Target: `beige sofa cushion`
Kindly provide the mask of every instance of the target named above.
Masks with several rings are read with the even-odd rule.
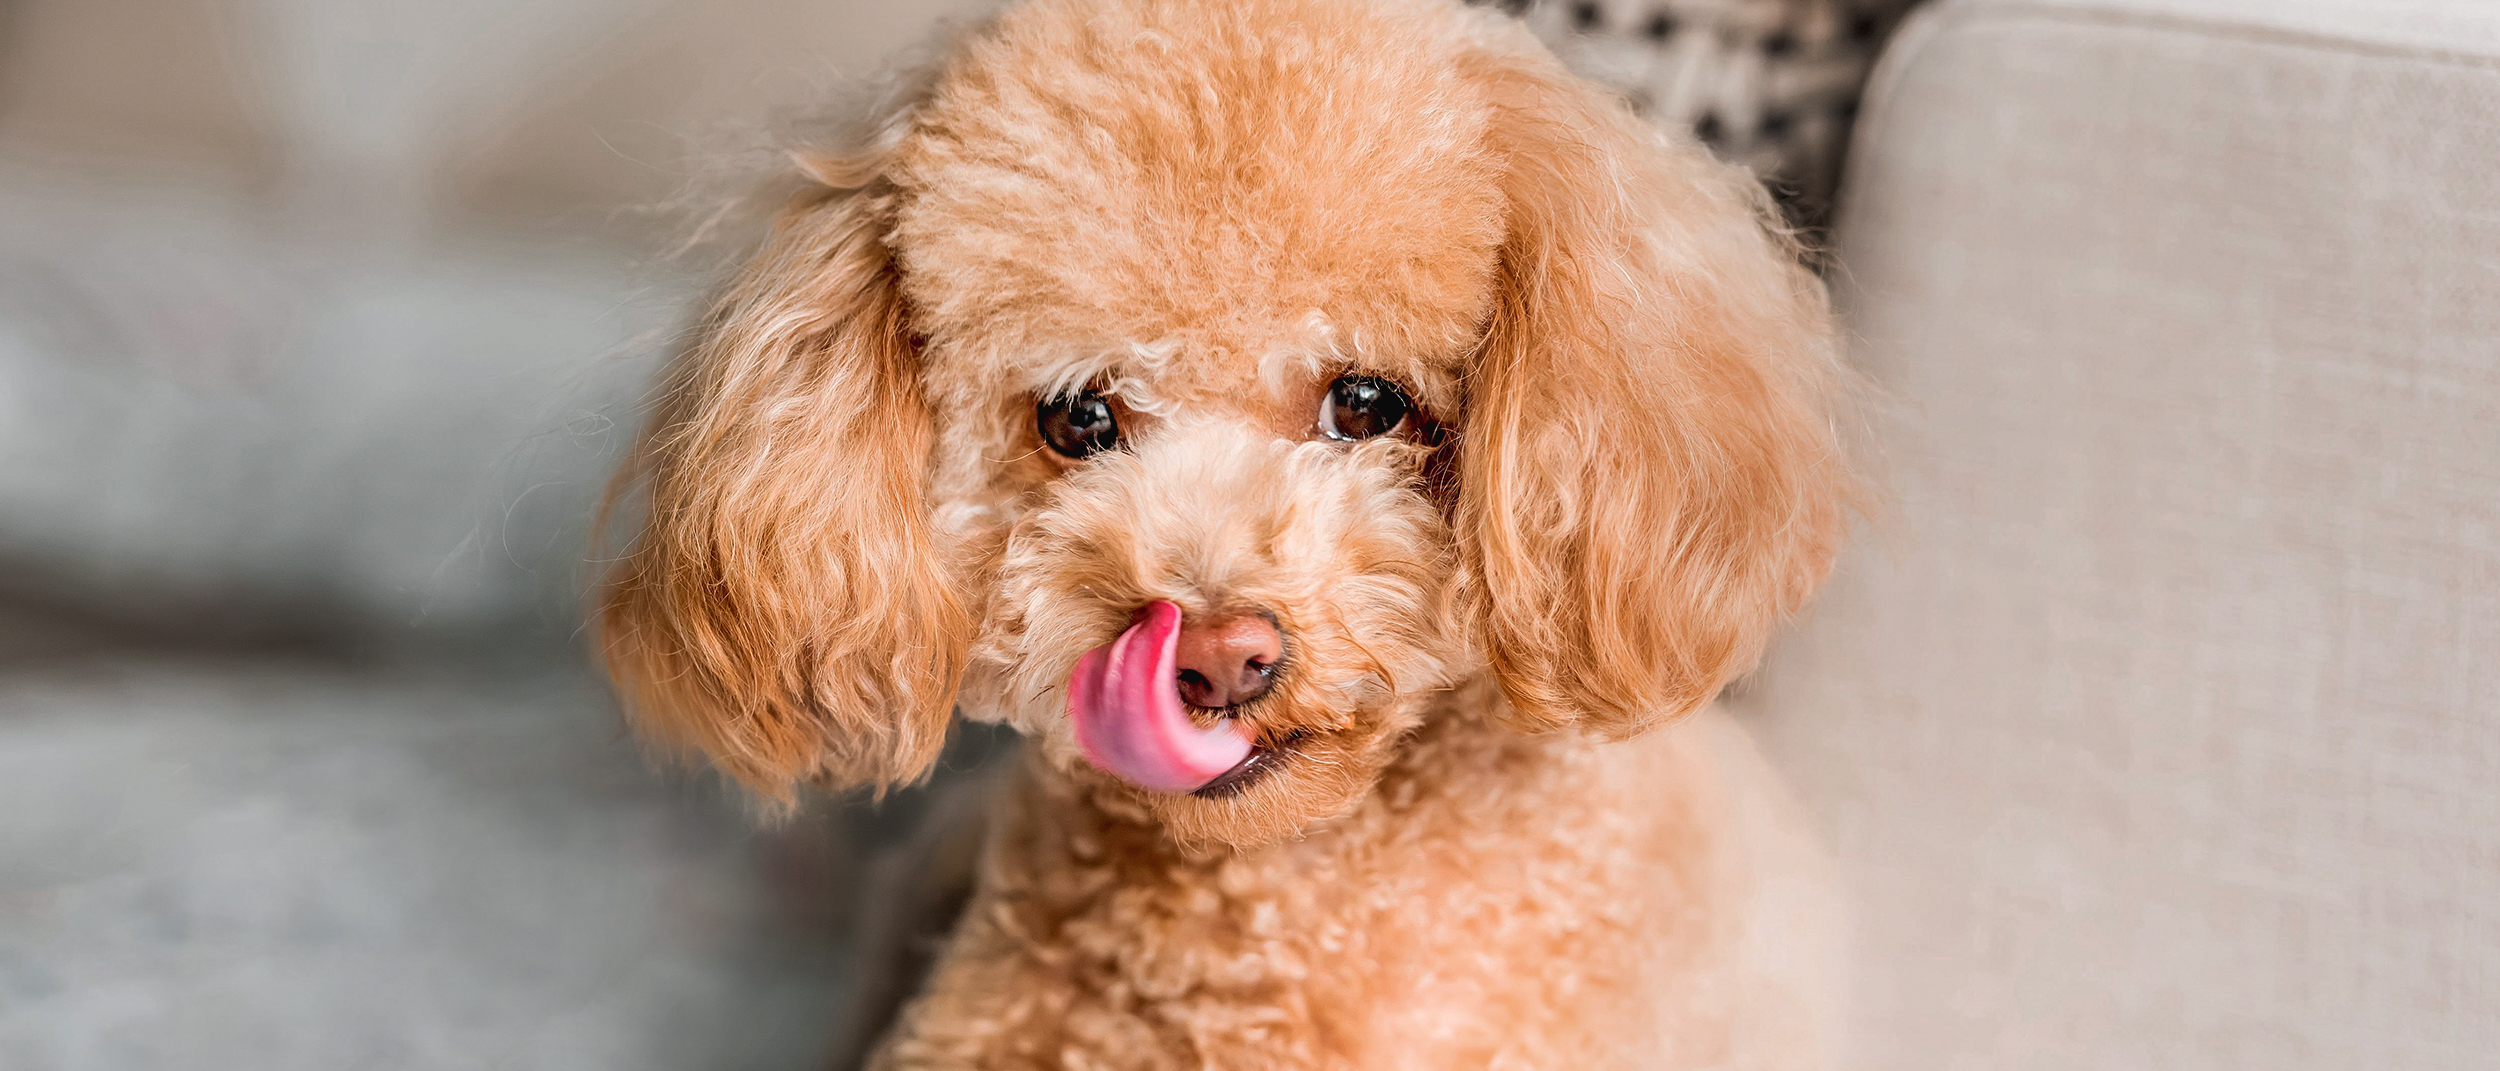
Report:
[[[2500,1060],[2500,6],[2481,2],[1947,2],[1915,22],[1883,64],[1868,104],[1837,237],[1859,360],[1893,401],[1888,466],[1894,504],[1742,704],[1827,825],[1859,902],[1858,1062],[1867,1068],[2488,1067]]]

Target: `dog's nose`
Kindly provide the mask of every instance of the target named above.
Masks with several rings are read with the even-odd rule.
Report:
[[[1176,640],[1175,663],[1178,690],[1183,701],[1199,708],[1222,709],[1254,700],[1268,691],[1283,651],[1282,637],[1274,622],[1257,614],[1184,622]]]

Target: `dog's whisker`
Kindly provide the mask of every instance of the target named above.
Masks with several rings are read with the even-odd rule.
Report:
[[[1002,459],[985,456],[981,459],[992,464],[1005,465],[1015,464],[1042,453],[1046,446],[1037,446],[1023,454],[1010,458]]]
[[[1350,645],[1362,653],[1373,674],[1381,679],[1393,695],[1399,692],[1394,674],[1387,670],[1383,661],[1359,640],[1349,633],[1344,639]]]

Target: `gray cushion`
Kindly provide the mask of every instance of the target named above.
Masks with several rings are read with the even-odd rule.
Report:
[[[475,242],[447,249],[375,236],[342,240],[313,228],[264,226],[210,195],[19,174],[0,184],[0,459],[0,595],[68,600],[147,623],[266,627],[275,619],[308,618],[312,628],[476,625],[539,616],[567,624],[581,577],[587,516],[635,420],[635,402],[682,308],[682,286],[651,287],[613,254],[503,249]]]
[[[597,684],[564,672],[490,676],[462,666],[363,671],[281,662],[83,659],[68,669],[0,675],[0,1068],[54,1071],[332,1071],[343,1068],[729,1069],[810,1067],[831,1041],[844,975],[846,911],[859,841],[838,819],[760,830],[706,778],[674,790],[645,767]]]
[[[1844,198],[1838,242],[1859,359],[1889,397],[1891,508],[1750,697],[1768,741],[1826,820],[1859,899],[1861,1064],[1872,1068],[2487,1067],[2500,1047],[2500,439],[2500,6],[2480,2],[1947,2],[1918,20],[1879,69]]]

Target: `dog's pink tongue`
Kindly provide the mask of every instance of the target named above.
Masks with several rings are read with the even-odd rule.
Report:
[[[1077,741],[1087,758],[1099,768],[1143,788],[1169,792],[1188,792],[1202,787],[1246,759],[1254,748],[1229,720],[1204,730],[1192,723],[1177,691],[1174,659],[1182,615],[1175,603],[1151,602],[1141,619],[1111,643],[1082,655],[1070,679],[1068,711]]]

